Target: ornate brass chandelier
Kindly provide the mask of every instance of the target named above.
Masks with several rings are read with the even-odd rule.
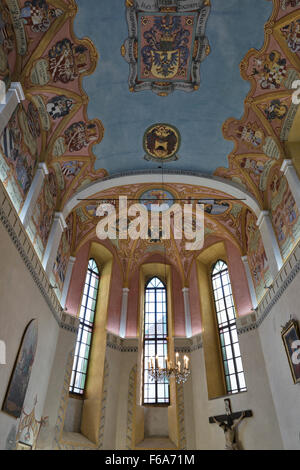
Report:
[[[172,362],[168,360],[168,356],[166,356],[164,362],[165,367],[160,367],[159,359],[157,355],[154,360],[153,356],[149,360],[148,368],[151,380],[159,383],[167,381],[169,382],[170,377],[174,377],[177,384],[184,384],[190,376],[189,362],[189,358],[185,355],[183,358],[183,364],[179,359],[179,353],[176,353],[176,358],[174,367]]]

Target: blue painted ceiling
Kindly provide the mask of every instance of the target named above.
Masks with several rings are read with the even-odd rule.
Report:
[[[227,166],[227,157],[233,147],[232,143],[224,139],[222,133],[222,125],[228,117],[240,118],[243,114],[245,98],[249,90],[249,84],[240,77],[239,64],[250,48],[261,49],[264,39],[264,25],[272,12],[272,2],[264,0],[213,0],[207,27],[207,36],[210,43],[211,53],[201,65],[201,85],[198,91],[191,93],[177,91],[167,97],[160,97],[149,91],[134,93],[129,93],[128,80],[129,67],[120,54],[120,48],[128,34],[125,12],[125,0],[77,0],[79,11],[75,21],[75,33],[80,38],[87,36],[93,41],[99,53],[100,57],[96,71],[89,77],[84,78],[83,85],[90,99],[88,110],[88,119],[99,118],[105,127],[105,134],[101,143],[93,148],[96,158],[95,168],[104,168],[111,174],[131,170],[144,170],[158,168],[158,163],[145,161],[142,141],[145,130],[151,125],[159,122],[168,123],[177,127],[181,134],[182,142],[178,161],[166,163],[165,168],[176,170],[188,170],[211,174],[220,166]]]

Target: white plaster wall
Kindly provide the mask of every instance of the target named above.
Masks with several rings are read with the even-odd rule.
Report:
[[[76,334],[70,331],[60,329],[54,358],[52,366],[51,372],[43,414],[48,417],[48,423],[46,427],[41,430],[38,441],[38,449],[48,450],[53,448],[55,433],[62,397],[64,396],[63,391],[69,384],[65,384],[67,365],[69,361],[73,359],[73,355],[76,339]],[[63,432],[63,423],[59,421],[60,431]],[[66,404],[61,404],[67,408],[69,399],[67,394]]]
[[[300,384],[294,384],[291,374],[281,335],[282,326],[292,317],[300,322],[299,300],[300,280],[300,272],[297,275],[274,306],[259,328],[259,333],[266,364],[266,368],[281,431],[285,450],[286,449],[300,450]]]
[[[117,427],[120,425],[117,423],[118,419],[118,405],[119,395],[126,387],[126,383],[123,383],[121,376],[121,368],[122,356],[127,354],[108,347],[106,351],[106,360],[108,361],[109,371],[107,385],[108,392],[107,394],[105,414],[104,436],[103,443],[103,449],[119,449],[116,446],[116,437],[118,433]],[[127,399],[123,404],[123,408],[127,409]]]
[[[42,416],[56,344],[59,331],[59,327],[50,310],[4,227],[0,224],[0,306],[0,339],[6,342],[7,360],[7,365],[0,365],[0,408],[2,406],[20,344],[25,328],[32,319],[38,318],[38,344],[29,384],[24,404],[25,412],[30,412],[34,406],[35,395],[37,397],[36,416],[37,420]],[[5,448],[7,437],[13,426],[17,426],[18,420],[0,411],[0,449]]]
[[[192,374],[188,381],[184,385],[184,417],[186,444],[188,450],[191,449],[191,450],[196,449],[195,434],[195,417],[194,412],[193,389],[193,379]]]
[[[131,370],[137,362],[138,356],[137,352],[129,352],[127,353],[119,353],[119,362],[118,389],[117,421],[116,444],[115,448],[121,450],[126,448],[127,425],[128,411],[128,397],[129,377]]]
[[[73,432],[80,433],[81,431],[81,421],[83,404],[83,400],[69,397],[64,423],[64,431],[67,432]]]
[[[168,419],[168,407],[144,407],[144,426],[145,438],[152,437],[164,437],[169,438]]]
[[[282,441],[276,414],[268,381],[258,333],[255,329],[254,331],[240,335],[240,344],[245,372],[248,391],[240,394],[230,395],[232,411],[239,411],[249,409],[253,410],[253,417],[245,419],[240,425],[238,436],[245,450],[264,449],[282,449]],[[223,431],[215,424],[208,424],[209,417],[225,414],[224,397],[212,400],[208,400],[203,348],[191,352],[191,361],[192,389],[185,387],[185,401],[189,401],[189,393],[194,405],[195,449],[206,450],[223,450],[225,441]]]

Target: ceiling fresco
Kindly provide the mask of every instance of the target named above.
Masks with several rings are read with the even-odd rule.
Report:
[[[143,135],[148,127],[158,122],[171,124],[178,129],[182,138],[180,160],[166,163],[164,167],[175,170],[185,169],[211,174],[220,166],[227,166],[227,156],[232,149],[232,143],[225,140],[222,134],[222,125],[230,115],[240,117],[243,113],[243,101],[249,89],[248,83],[241,78],[239,70],[240,62],[251,47],[261,48],[264,40],[264,25],[272,13],[272,2],[264,0],[211,0],[210,13],[207,20],[205,34],[209,42],[210,53],[201,64],[201,82],[199,90],[189,93],[177,89],[165,97],[157,96],[149,90],[130,93],[128,85],[129,67],[119,51],[128,35],[125,0],[100,1],[96,0],[89,0],[89,8],[86,8],[86,0],[77,0],[78,10],[74,23],[74,29],[78,37],[90,36],[101,57],[95,72],[84,80],[84,88],[90,98],[88,113],[90,118],[101,118],[106,131],[102,143],[93,149],[97,159],[95,168],[104,168],[111,174],[132,170],[150,169],[158,167],[155,162],[145,162],[143,150]]]
[[[205,215],[205,234],[207,243],[211,236],[218,237],[229,240],[234,243],[241,253],[247,250],[246,239],[243,235],[246,224],[246,217],[249,211],[243,201],[233,201],[224,193],[219,191],[197,186],[178,184],[165,184],[163,188],[156,185],[135,184],[126,186],[118,187],[95,194],[94,199],[80,202],[74,211],[73,222],[76,234],[73,240],[73,249],[78,250],[86,241],[95,237],[96,225],[102,219],[96,216],[96,211],[99,203],[97,199],[115,205],[117,217],[118,215],[118,195],[127,196],[128,200],[133,199],[145,204],[149,203],[166,206],[165,198],[171,199],[175,202],[182,204],[180,199],[185,198],[188,202],[195,198],[204,205]],[[186,239],[178,240],[174,238],[174,220],[171,218],[171,240],[163,240],[161,232],[148,240],[121,240],[118,236],[118,226],[116,240],[107,240],[108,245],[115,253],[122,267],[123,277],[128,281],[138,265],[152,253],[158,253],[169,258],[177,267],[185,283],[188,278],[192,263],[199,253],[192,251],[186,251]],[[128,217],[128,223],[135,218]]]
[[[130,69],[128,83],[130,92],[150,90],[161,96],[167,96],[175,90],[190,92],[198,90],[201,82],[200,73],[200,64],[210,52],[209,42],[205,34],[207,20],[210,12],[210,0],[197,0],[190,3],[159,0],[126,0],[126,15],[129,35],[120,50]]]
[[[47,163],[48,172],[27,229],[33,244],[42,260],[55,211],[61,211],[72,196],[92,183],[121,172],[148,171],[163,165],[166,170],[198,172],[229,180],[252,195],[262,209],[270,210],[272,222],[283,259],[287,258],[300,234],[300,217],[286,180],[280,171],[290,132],[297,116],[298,105],[292,103],[293,82],[300,78],[300,2],[296,0],[219,0],[195,2],[210,9],[205,24],[206,52],[210,52],[200,64],[200,86],[189,93],[176,88],[181,53],[192,62],[201,48],[196,39],[192,53],[192,42],[188,39],[176,49],[174,40],[171,47],[169,39],[179,26],[169,18],[175,7],[160,10],[158,17],[170,31],[160,38],[155,47],[164,49],[167,69],[174,50],[174,77],[169,76],[166,87],[173,88],[167,96],[160,96],[151,89],[131,92],[128,85],[129,66],[122,55],[124,42],[128,36],[126,11],[138,2],[118,0],[88,0],[68,0],[3,0],[0,5],[0,77],[9,89],[11,82],[20,81],[26,97],[16,109],[0,138],[0,176],[19,214],[40,163]],[[269,268],[254,214],[240,201],[228,201],[229,195],[203,187],[176,185],[134,185],[104,191],[97,197],[114,198],[121,192],[135,199],[146,193],[159,201],[159,193],[167,192],[175,197],[198,198],[205,203],[206,217],[205,231],[207,238],[216,237],[230,240],[242,254],[248,254],[250,267],[258,297],[262,296],[269,277]],[[182,242],[172,239],[164,244],[159,240],[132,242],[120,240],[109,244],[118,258],[125,280],[147,253],[163,253],[165,245],[169,257],[177,263],[183,279],[187,279],[195,254],[186,252]],[[67,219],[67,231],[61,241],[53,272],[55,283],[62,286],[68,259],[86,240],[95,235],[95,200],[80,202]],[[162,54],[156,65],[149,61],[150,75],[141,83],[155,83],[153,77],[162,65]],[[143,43],[146,61],[155,55],[150,46]],[[145,21],[145,28],[154,25],[150,12]],[[183,67],[187,84],[191,84],[189,72]],[[188,22],[196,16],[189,11],[186,15]]]

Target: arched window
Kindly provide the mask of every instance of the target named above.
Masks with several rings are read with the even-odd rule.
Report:
[[[99,286],[99,270],[94,259],[89,259],[88,268],[86,276],[80,312],[80,323],[78,331],[71,379],[69,391],[72,393],[83,395],[85,387],[90,350],[92,337],[95,311]]]
[[[214,266],[212,272],[212,282],[218,326],[226,383],[228,393],[236,393],[246,391],[246,386],[237,332],[236,321],[236,316],[232,293],[231,284],[227,264],[223,261],[219,259]]]
[[[152,381],[149,375],[149,360],[157,356],[160,367],[165,367],[165,358],[168,354],[168,344],[167,340],[168,330],[167,307],[167,294],[165,285],[158,277],[154,277],[146,284],[145,291],[145,303],[144,326],[144,376],[143,399],[143,404],[169,404],[169,385],[167,380],[159,383]]]

